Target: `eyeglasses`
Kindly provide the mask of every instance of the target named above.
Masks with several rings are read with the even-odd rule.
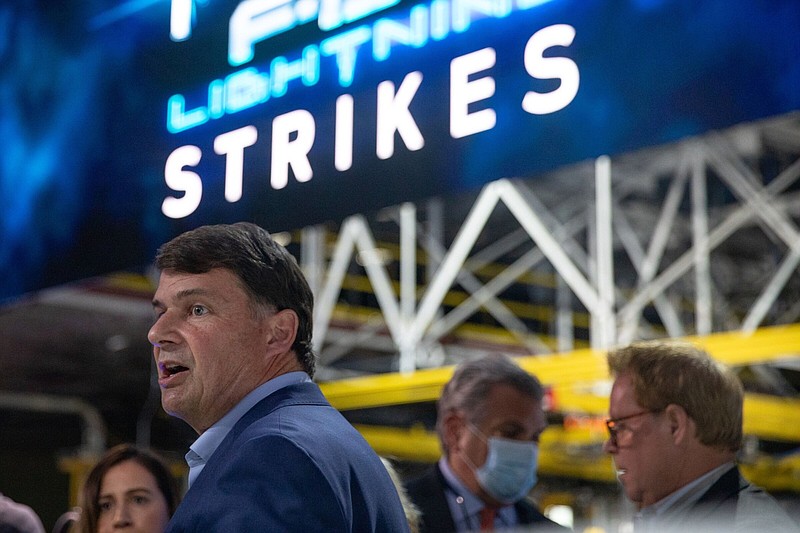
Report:
[[[647,414],[656,413],[660,410],[646,410],[626,416],[615,418],[610,418],[605,421],[608,430],[611,443],[614,447],[618,446],[618,432],[620,428],[620,422],[637,417]]]

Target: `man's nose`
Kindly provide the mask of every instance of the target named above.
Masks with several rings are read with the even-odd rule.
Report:
[[[176,343],[178,338],[175,330],[172,316],[170,312],[165,312],[160,314],[148,332],[147,336],[150,343],[154,346],[160,347],[169,343]]]
[[[605,453],[612,454],[616,452],[617,448],[613,443],[611,439],[612,438],[607,438],[603,444],[602,448]]]

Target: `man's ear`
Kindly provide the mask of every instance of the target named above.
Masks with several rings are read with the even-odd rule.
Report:
[[[673,443],[677,445],[686,443],[688,439],[695,438],[695,426],[694,422],[683,407],[676,404],[669,404],[665,409],[665,415],[672,437]]]
[[[464,418],[462,414],[456,411],[451,411],[443,418],[443,437],[449,453],[451,454],[459,449],[460,449],[460,439],[466,427]]]
[[[279,353],[283,353],[289,351],[294,343],[299,325],[299,318],[295,311],[290,309],[285,309],[276,312],[269,317],[267,326],[269,335],[267,345],[269,350]]]

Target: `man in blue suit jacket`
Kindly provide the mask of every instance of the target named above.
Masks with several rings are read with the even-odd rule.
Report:
[[[187,452],[190,488],[168,526],[169,532],[314,531],[339,532],[408,531],[408,525],[395,487],[380,459],[352,426],[327,402],[313,380],[315,358],[311,346],[313,296],[294,258],[257,225],[241,223],[232,225],[205,226],[180,235],[160,248],[155,261],[161,273],[153,304],[157,318],[148,335],[153,346],[165,411],[186,421],[200,435]]]

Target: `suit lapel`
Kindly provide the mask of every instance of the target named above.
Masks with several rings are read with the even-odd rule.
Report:
[[[736,508],[739,492],[748,485],[741,478],[738,468],[734,467],[729,470],[712,485],[700,498],[687,515],[686,523],[698,526],[702,524],[718,528],[722,531],[733,527],[735,522]]]
[[[431,489],[429,493],[430,502],[426,521],[426,530],[431,532],[440,531],[455,531],[455,525],[449,510],[449,505],[446,498],[447,485],[438,464],[436,464],[433,474],[430,478],[431,484]]]
[[[277,390],[260,401],[241,417],[215,451],[192,486],[202,487],[204,483],[209,483],[216,479],[218,470],[233,458],[238,457],[236,447],[238,438],[246,429],[278,408],[293,405],[304,404],[329,405],[315,383],[303,382],[305,383],[294,384]],[[191,497],[192,493],[206,493],[206,489],[199,488],[198,490],[188,490],[186,498]]]

